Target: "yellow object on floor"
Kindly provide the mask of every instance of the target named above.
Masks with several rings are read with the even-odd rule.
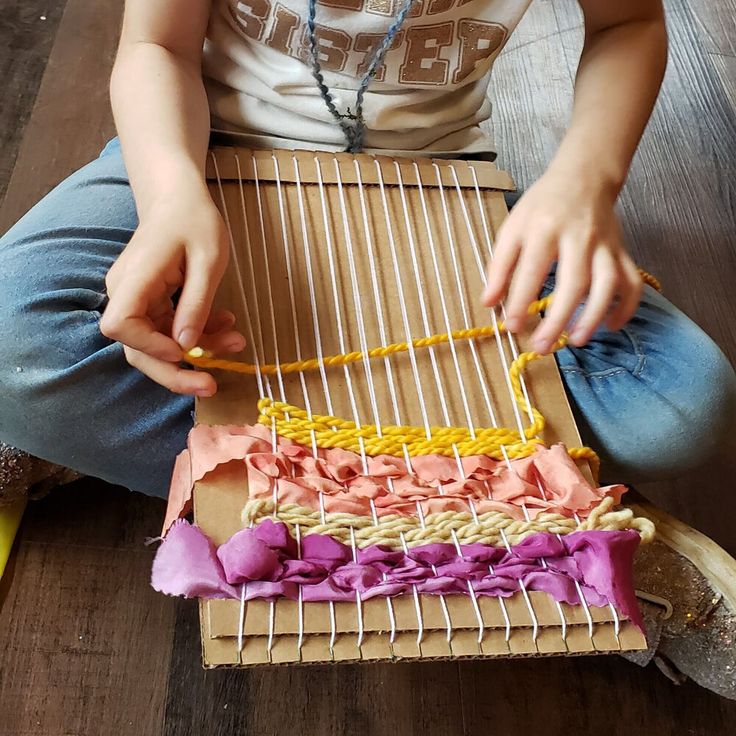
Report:
[[[15,537],[17,532],[27,503],[26,499],[21,499],[8,506],[0,507],[0,578],[2,577],[9,558]]]

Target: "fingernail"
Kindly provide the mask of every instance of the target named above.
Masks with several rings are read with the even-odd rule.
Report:
[[[196,331],[190,328],[185,328],[178,334],[178,342],[183,349],[188,350],[196,346],[198,335]]]
[[[506,321],[506,328],[510,331],[514,332],[520,329],[522,322],[518,318],[514,317],[509,317]]]
[[[206,389],[202,388],[204,389],[199,389],[195,390],[195,396],[203,398],[208,398],[214,395],[214,391],[210,389]]]
[[[224,345],[224,349],[230,352],[239,352],[243,350],[245,346],[245,340],[241,338],[242,339],[237,339],[227,343]]]
[[[546,353],[550,350],[551,346],[551,342],[546,339],[535,339],[532,343],[536,352],[542,353]]]

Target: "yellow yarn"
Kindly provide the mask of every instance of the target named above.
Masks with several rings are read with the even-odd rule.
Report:
[[[362,361],[366,355],[369,359],[386,357],[409,350],[409,342],[399,342],[370,349],[365,354],[361,351],[353,351],[348,353],[324,357],[320,360],[316,358],[277,364],[266,364],[258,366],[249,363],[215,358],[209,353],[201,348],[195,348],[183,354],[183,360],[194,366],[207,369],[218,369],[227,371],[253,375],[259,372],[264,375],[286,374],[316,370],[323,366],[326,368],[339,367]],[[411,343],[412,347],[420,349],[438,345],[452,341],[461,341],[491,337],[496,335],[496,328],[490,324],[485,326],[456,330],[450,333],[444,333],[413,339]],[[551,295],[531,304],[528,311],[530,315],[544,311],[550,305]],[[507,331],[503,320],[497,322],[499,334]]]
[[[276,432],[281,436],[306,446],[314,442],[320,448],[339,448],[359,453],[363,451],[370,456],[382,454],[402,456],[405,446],[409,456],[436,454],[449,457],[483,455],[499,460],[504,460],[504,451],[509,458],[522,458],[531,455],[542,442],[537,436],[543,432],[546,422],[542,414],[526,402],[521,383],[521,374],[529,363],[544,356],[534,351],[520,354],[510,367],[509,374],[515,400],[524,412],[530,412],[534,419],[524,430],[523,435],[517,430],[508,428],[475,428],[473,433],[469,428],[453,427],[430,427],[430,438],[423,427],[386,425],[379,430],[375,424],[357,425],[351,421],[332,416],[311,414],[299,407],[265,397],[258,402],[259,414],[258,422],[270,428],[275,423]],[[599,464],[598,455],[589,447],[580,447],[567,450],[572,458],[590,460],[595,473]],[[565,337],[560,339],[555,349],[563,345]]]
[[[448,511],[426,515],[423,527],[417,517],[394,514],[380,517],[377,526],[371,516],[361,516],[345,513],[327,513],[323,523],[320,511],[292,504],[278,504],[277,517],[293,531],[298,524],[301,535],[318,534],[328,535],[348,545],[352,543],[353,534],[357,548],[380,545],[393,549],[402,549],[405,541],[408,548],[431,543],[451,543],[455,539],[464,544],[480,543],[496,546],[504,544],[504,534],[509,544],[516,544],[532,534],[543,532],[565,535],[578,530],[599,530],[614,531],[635,528],[640,534],[643,542],[650,542],[654,536],[654,525],[649,519],[634,516],[633,511],[627,508],[612,511],[614,500],[607,496],[580,525],[573,519],[560,514],[543,512],[530,521],[516,519],[502,512],[495,511],[478,514],[477,521],[470,512]],[[275,509],[273,502],[265,500],[249,500],[241,513],[244,526],[259,522],[272,515]]]
[[[663,291],[661,283],[655,276],[640,268],[639,267],[638,271],[644,283],[647,284],[659,292]]]
[[[197,346],[183,354],[183,360],[196,367],[207,369],[216,369],[245,374],[254,375],[258,372],[265,375],[285,374],[317,370],[322,366],[326,368],[339,367],[362,361],[366,355],[370,359],[389,356],[409,350],[409,342],[399,342],[373,348],[365,354],[361,351],[353,351],[348,353],[318,358],[272,364],[257,365],[244,362],[214,358],[211,353]],[[492,325],[456,330],[450,333],[444,333],[412,339],[411,346],[420,349],[455,341],[462,341],[486,338],[495,336],[497,328],[499,334],[506,332],[505,321],[499,320],[496,327]],[[530,303],[528,314],[533,315],[543,312],[551,303],[553,294]],[[642,280],[658,291],[662,290],[660,282],[654,276],[639,268]],[[564,346],[565,341],[559,341],[554,350]],[[533,353],[519,355],[519,362],[524,355],[541,357]],[[522,365],[521,370],[531,360],[537,358],[528,358]]]
[[[359,452],[364,451],[371,456],[380,454],[403,455],[405,446],[410,456],[433,454],[452,456],[486,455],[499,460],[504,459],[504,451],[511,459],[529,456],[541,442],[538,438],[546,425],[545,419],[539,411],[528,404],[521,387],[521,374],[529,363],[544,356],[534,352],[526,352],[519,355],[510,366],[509,373],[515,400],[521,409],[533,416],[533,422],[522,431],[504,428],[476,428],[473,433],[468,428],[448,427],[432,427],[429,438],[423,428],[410,426],[383,426],[380,433],[375,425],[358,425],[350,421],[327,415],[309,415],[304,409],[263,397],[258,403],[260,423],[270,427],[274,424],[279,435],[304,445],[315,443],[320,448],[338,448]],[[433,335],[373,348],[366,352],[358,351],[337,355],[276,364],[256,365],[244,362],[216,359],[201,348],[195,348],[183,354],[184,360],[197,367],[249,374],[284,374],[350,365],[363,360],[384,357],[408,351],[411,347],[419,349],[450,342],[486,338],[506,331],[505,322],[499,321],[496,326],[489,325]],[[572,459],[589,461],[596,477],[600,459],[590,447],[580,447],[567,450]],[[545,311],[552,299],[551,295],[531,303],[528,312],[533,314]],[[661,292],[661,285],[655,277],[639,268],[643,281]],[[566,345],[567,337],[564,333],[552,349],[557,350]]]
[[[375,425],[357,425],[351,421],[335,417],[314,414],[310,417],[304,409],[263,397],[258,403],[259,413],[258,422],[268,427],[274,426],[278,435],[309,447],[313,442],[322,449],[338,448],[359,453],[363,451],[369,456],[384,454],[402,457],[405,445],[410,457],[433,454],[454,458],[456,449],[460,457],[483,455],[504,461],[504,450],[509,458],[521,458],[529,456],[543,442],[535,436],[544,428],[544,418],[535,409],[535,421],[526,428],[523,436],[516,430],[504,428],[477,428],[473,437],[469,429],[457,427],[430,427],[431,438],[422,427],[389,425],[382,426],[380,435]],[[591,448],[581,447],[568,450],[572,458],[590,460],[597,467],[598,457]]]

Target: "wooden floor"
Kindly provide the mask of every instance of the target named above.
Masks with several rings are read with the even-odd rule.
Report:
[[[196,605],[158,597],[147,586],[152,550],[143,546],[144,539],[157,533],[163,509],[160,502],[88,479],[33,505],[26,516],[11,566],[0,588],[0,736],[248,734],[370,735],[583,734],[731,734],[736,723],[736,706],[690,684],[677,688],[651,667],[643,670],[618,658],[563,659],[295,668],[205,673],[199,665]],[[668,2],[672,49],[665,89],[622,198],[625,227],[638,262],[661,277],[668,295],[701,324],[736,361],[736,307],[731,295],[736,278],[736,150],[736,6],[733,1],[675,0]],[[0,187],[10,182],[0,213],[1,232],[59,179],[92,156],[112,132],[104,80],[111,62],[122,2],[6,0],[0,30]],[[573,0],[536,1],[500,62],[493,94],[501,161],[524,187],[539,174],[563,132],[580,38],[580,20]],[[689,477],[640,489],[736,553],[736,465],[731,458]],[[54,46],[39,90],[37,84],[53,39]]]

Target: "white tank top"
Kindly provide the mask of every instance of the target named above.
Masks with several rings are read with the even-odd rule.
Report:
[[[478,125],[491,115],[487,93],[492,65],[532,0],[417,0],[365,95],[364,116],[367,127],[364,140],[367,150],[426,151],[437,154],[491,152],[492,143]],[[344,135],[325,105],[311,72],[306,22],[308,14],[307,0],[214,0],[204,51],[204,74],[214,128],[240,132],[255,145],[340,149],[345,147]],[[382,40],[397,11],[400,0],[319,0],[316,14],[318,54],[325,80],[341,113],[355,106],[356,91],[376,45]]]

